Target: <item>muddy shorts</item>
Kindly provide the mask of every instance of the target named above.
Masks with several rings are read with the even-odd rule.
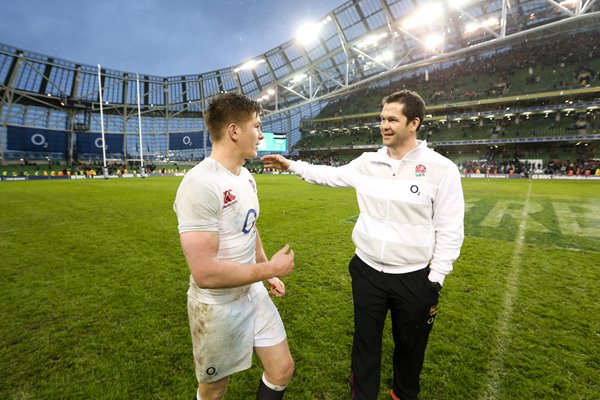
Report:
[[[251,367],[253,347],[267,347],[275,345],[283,341],[287,336],[280,316],[264,285],[259,282],[250,286],[248,292],[235,300],[222,304],[205,304],[195,297],[192,290],[188,290],[188,312],[193,348],[194,360],[197,379],[199,383],[210,383]]]

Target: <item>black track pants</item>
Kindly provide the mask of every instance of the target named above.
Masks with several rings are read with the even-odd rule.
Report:
[[[352,352],[351,380],[353,400],[377,400],[380,383],[382,337],[384,324],[389,309],[391,313],[393,336],[395,345],[393,357],[394,392],[402,400],[415,400],[420,389],[419,376],[422,368],[427,341],[436,315],[439,294],[428,278],[429,268],[405,274],[391,274],[379,272],[368,266],[355,255],[350,262],[349,268],[352,279],[352,288],[354,307],[354,320],[355,328]]]

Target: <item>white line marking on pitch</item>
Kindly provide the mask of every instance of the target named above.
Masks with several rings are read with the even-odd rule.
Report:
[[[504,368],[504,355],[509,342],[510,337],[511,319],[513,314],[514,300],[518,291],[519,283],[519,277],[521,269],[521,258],[526,229],[526,224],[529,208],[531,189],[531,180],[528,186],[527,195],[522,212],[515,242],[515,246],[511,263],[511,268],[508,275],[502,310],[498,320],[495,346],[495,351],[488,367],[488,381],[484,393],[480,396],[480,400],[492,400],[497,399]]]

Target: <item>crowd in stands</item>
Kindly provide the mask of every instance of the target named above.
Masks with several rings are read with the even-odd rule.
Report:
[[[600,45],[591,39],[599,34],[597,27],[593,30],[567,34],[561,33],[536,40],[530,40],[497,49],[491,54],[479,54],[458,59],[449,65],[431,66],[426,75],[423,70],[417,75],[404,74],[388,84],[365,88],[330,103],[321,112],[318,118],[331,117],[377,111],[380,99],[390,91],[405,88],[419,91],[429,105],[501,96],[586,87],[597,81],[600,68]]]
[[[593,27],[589,30],[573,33],[559,33],[536,40],[530,40],[496,49],[487,53],[464,57],[453,62],[431,67],[427,74],[418,73],[400,75],[387,84],[377,84],[350,94],[328,104],[317,118],[355,115],[378,111],[380,99],[394,90],[405,88],[413,89],[422,94],[428,104],[453,103],[467,100],[596,86],[600,86],[600,45],[590,39],[600,33],[600,27]],[[506,154],[501,154],[503,146],[492,155],[482,148],[480,157],[489,160],[480,165],[478,161],[466,161],[461,157],[448,157],[464,164],[460,167],[470,173],[491,171],[491,173],[527,173],[534,171],[550,174],[596,175],[597,163],[594,159],[598,154],[592,141],[584,153],[573,147],[575,142],[565,146],[565,152],[555,146],[553,137],[585,137],[600,134],[600,110],[584,112],[547,112],[538,114],[514,116],[498,115],[491,118],[484,118],[442,121],[438,120],[425,121],[418,138],[426,140],[439,151],[445,151],[435,143],[445,141],[470,141],[484,139],[486,143],[506,139],[553,138],[525,148],[524,152],[540,157],[546,165],[534,166],[504,160],[525,155],[506,146]],[[302,139],[293,147],[304,156],[314,153],[338,153],[340,149],[351,149],[363,145],[378,145],[380,141],[376,120],[368,130],[353,130],[347,119],[332,122],[318,121],[302,131]]]
[[[579,176],[588,176],[592,175],[596,176],[600,176],[600,161],[596,159],[588,160],[578,160],[574,161],[568,160],[550,160],[544,164],[540,163],[532,163],[527,160],[523,161],[516,159],[511,161],[479,160],[467,161],[460,163],[459,168],[465,175],[472,174],[510,174],[517,174],[525,176],[530,176],[534,174],[556,175]]]
[[[539,114],[526,118],[522,118],[518,121],[514,118],[502,118],[455,121],[431,122],[425,120],[424,125],[419,133],[420,139],[424,139],[431,143],[442,141],[455,141],[481,139],[494,139],[565,136],[600,134],[600,111],[596,110],[595,112],[561,115],[558,121],[554,112],[549,115]],[[338,148],[350,148],[362,145],[378,145],[381,140],[378,128],[373,128],[368,132],[344,130],[333,133],[304,134],[301,140],[294,145],[295,150]]]

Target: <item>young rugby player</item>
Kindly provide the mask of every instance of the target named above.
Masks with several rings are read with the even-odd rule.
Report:
[[[281,400],[293,373],[294,363],[290,353],[282,320],[263,283],[268,281],[272,295],[281,296],[285,295],[285,286],[278,277],[289,275],[294,265],[294,252],[286,245],[269,260],[266,255],[256,225],[259,214],[256,182],[249,171],[243,167],[245,160],[257,157],[257,145],[263,137],[261,130],[261,104],[240,94],[227,93],[218,95],[210,102],[205,118],[212,142],[212,154],[189,171],[180,184],[174,204],[182,248],[191,274],[188,295],[188,312],[197,380],[199,384],[196,399],[201,400],[223,399],[230,375],[251,367],[253,349],[260,360],[264,370],[257,392],[257,400]]]

